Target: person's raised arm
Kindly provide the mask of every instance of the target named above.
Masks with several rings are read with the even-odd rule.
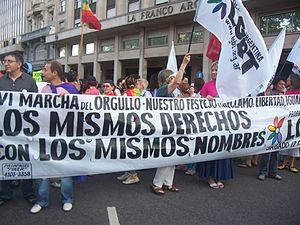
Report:
[[[181,83],[183,76],[185,72],[185,69],[188,64],[189,63],[191,58],[190,54],[187,53],[184,57],[181,65],[177,74],[176,75],[176,76],[173,81],[174,82],[171,82],[168,86],[168,94],[172,93],[179,85]]]

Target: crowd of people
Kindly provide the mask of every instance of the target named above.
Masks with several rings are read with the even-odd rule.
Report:
[[[212,100],[219,96],[216,87],[216,82],[218,67],[218,62],[213,62],[211,66],[211,80],[206,82],[200,77],[194,78],[193,83],[185,74],[185,70],[191,59],[190,55],[186,53],[177,73],[167,69],[163,69],[156,75],[152,75],[149,81],[136,75],[131,75],[119,79],[116,83],[112,80],[106,80],[100,85],[94,76],[90,76],[84,80],[78,81],[77,73],[72,70],[65,74],[62,69],[62,65],[56,61],[50,61],[44,66],[42,74],[43,80],[46,84],[39,90],[43,93],[53,93],[61,95],[70,94],[80,94],[114,96],[152,97],[179,98],[204,98]],[[62,209],[67,212],[73,209],[73,182],[74,178],[70,177],[60,177],[62,178],[13,181],[1,180],[0,205],[4,205],[9,200],[13,198],[13,192],[12,187],[20,183],[22,187],[23,195],[27,202],[33,205],[29,212],[34,214],[39,212],[48,205],[49,199],[49,192],[51,183],[60,188],[61,195]],[[294,173],[298,172],[295,159],[299,156],[299,148],[286,150],[286,151],[267,153],[260,155],[248,156],[242,159],[238,166],[246,168],[257,166],[259,171],[258,179],[262,181],[268,176],[278,180],[282,179],[277,170],[287,169]],[[38,88],[34,79],[29,74],[28,67],[23,61],[22,55],[18,53],[11,53],[4,57],[5,74],[0,79],[0,91],[14,91],[19,92],[24,89],[30,92],[38,92]],[[178,168],[184,168],[186,175],[193,175],[198,174],[198,177],[206,182],[211,189],[223,189],[225,186],[225,181],[233,178],[233,159],[218,160],[182,165],[177,165]],[[151,186],[153,193],[159,195],[163,195],[168,191],[175,192],[179,192],[179,188],[172,184],[173,183],[176,166],[170,166],[157,168]],[[262,95],[283,95],[300,94],[300,76],[292,74],[288,79],[281,77],[276,77],[273,83]],[[124,184],[134,184],[140,181],[138,171],[128,171],[116,178]]]

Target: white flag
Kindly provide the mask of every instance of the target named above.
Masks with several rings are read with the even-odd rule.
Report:
[[[300,67],[295,64],[294,65],[292,69],[292,72],[295,74],[300,75]]]
[[[299,37],[293,48],[287,58],[287,61],[293,62],[295,64],[299,67],[300,67],[300,37]]]
[[[246,96],[252,93],[262,84],[269,81],[270,73],[272,74],[272,70],[267,49],[264,40],[249,14],[240,0],[199,0],[195,20],[216,36],[222,42],[222,48],[219,60],[218,74],[216,84],[219,96],[223,101],[227,101]]]
[[[271,85],[274,79],[279,62],[281,56],[284,43],[285,40],[286,28],[283,28],[279,34],[273,42],[269,49],[269,53],[270,61],[272,69],[272,73],[268,74],[270,75],[268,79],[266,80],[264,84],[261,84],[257,90],[253,93],[252,92],[251,96],[255,96],[260,93],[264,92],[268,87],[270,85]]]
[[[178,68],[177,63],[175,50],[174,46],[174,42],[172,40],[172,45],[169,56],[167,66],[166,68],[173,71],[173,73],[177,73],[178,72]]]

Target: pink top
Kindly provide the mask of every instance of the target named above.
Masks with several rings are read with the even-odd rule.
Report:
[[[67,83],[62,83],[56,86],[49,84],[42,88],[41,92],[44,93],[55,93],[60,95],[69,94],[78,94],[78,92],[75,86]]]
[[[205,96],[209,95],[213,97],[217,97],[218,95],[218,93],[216,89],[216,81],[214,80],[212,80],[210,81],[206,83],[205,83],[200,92],[200,95],[203,97],[207,97]]]
[[[86,90],[85,94],[90,95],[100,95],[100,93],[98,89],[96,87],[92,86],[90,88]]]
[[[288,95],[295,95],[300,94],[300,89],[296,89],[298,90],[287,90],[285,94]]]
[[[68,91],[61,87],[57,87],[56,90],[57,94],[61,95],[68,94],[70,93]],[[46,85],[46,86],[42,88],[41,92],[44,93],[53,93],[52,89],[51,91],[50,85]]]

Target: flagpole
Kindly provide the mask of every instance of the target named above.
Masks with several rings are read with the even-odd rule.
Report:
[[[81,70],[81,65],[82,67],[81,63],[83,54],[83,43],[84,27],[84,23],[82,21],[82,8],[81,11],[80,15],[81,27],[81,34],[80,39],[79,54],[78,65],[77,80],[79,83],[80,74],[79,74]]]
[[[192,41],[193,37],[194,30],[195,26],[195,21],[193,21],[193,25],[191,34],[189,44],[187,53],[191,52],[190,51]]]
[[[81,64],[83,52],[83,37],[84,25],[85,24],[81,23],[82,28],[81,29],[81,33],[80,44],[79,53],[78,68],[78,76],[81,70]]]
[[[190,53],[191,43],[192,43],[193,35],[195,27],[195,22],[198,14],[199,4],[199,2],[202,0],[198,0],[198,4],[196,9],[195,14],[193,21],[193,25],[191,34],[189,44],[187,53]]]
[[[278,76],[282,76],[281,75],[285,66],[287,62],[287,61],[286,59],[278,75]]]

